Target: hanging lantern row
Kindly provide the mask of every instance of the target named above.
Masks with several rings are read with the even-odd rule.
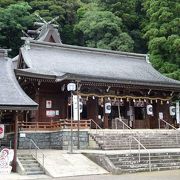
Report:
[[[162,98],[158,97],[154,98],[150,97],[142,97],[126,96],[113,96],[105,95],[103,96],[95,94],[83,94],[81,93],[80,95],[87,98],[86,99],[87,101],[90,96],[93,99],[97,98],[95,97],[101,98],[102,103],[103,101],[104,100],[102,99],[107,98],[108,101],[112,101],[111,100],[123,102],[125,99],[128,102],[132,99],[134,103],[137,102],[148,102],[148,101],[152,104],[154,100],[157,103],[159,100],[162,105],[165,101],[168,105],[169,103],[171,98]]]

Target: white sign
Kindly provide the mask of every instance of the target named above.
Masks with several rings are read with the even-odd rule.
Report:
[[[159,112],[159,119],[162,120],[163,120],[163,113],[161,112]]]
[[[179,101],[176,101],[176,120],[179,125],[180,123],[180,105]]]
[[[4,124],[0,124],[0,138],[4,138]]]
[[[56,111],[54,110],[47,110],[46,112],[46,116],[49,117],[55,117],[56,113]]]
[[[46,108],[52,108],[52,101],[50,100],[46,100]]]
[[[20,133],[20,138],[25,138],[26,136],[26,134],[24,133]]]
[[[58,117],[59,115],[59,110],[56,110],[55,113]]]
[[[10,174],[12,169],[12,165],[11,167],[10,164],[13,160],[14,156],[14,151],[11,149],[4,148],[0,153],[0,174]]]

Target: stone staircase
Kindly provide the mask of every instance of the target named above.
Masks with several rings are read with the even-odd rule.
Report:
[[[93,150],[98,149],[99,149],[99,145],[98,145],[91,135],[89,135],[89,142],[88,149],[95,149]]]
[[[113,130],[115,131],[108,132],[104,131],[104,133],[100,132],[101,133],[95,133],[91,132],[90,135],[95,141],[98,145],[100,149],[107,150],[125,150],[129,149],[131,142],[131,149],[137,149],[137,142],[130,136],[134,136],[137,139],[148,149],[170,148],[180,148],[180,131],[177,130],[177,134],[175,130],[138,130],[140,131],[134,130]]]
[[[121,154],[107,155],[107,156],[112,164],[114,169],[112,169],[112,172],[116,173],[114,174],[129,173],[142,172],[146,171],[150,171],[149,166],[149,154],[145,153],[141,154],[139,162],[139,154],[135,153],[131,154]],[[162,152],[160,153],[151,153],[150,160],[151,158],[151,171],[171,170],[174,169],[180,169],[180,152]]]
[[[30,154],[18,154],[18,159],[21,165],[20,164],[21,168],[21,174],[32,175],[34,175],[45,174],[45,173],[42,167],[41,166],[34,157]]]
[[[151,171],[170,170],[175,169],[180,169],[180,130],[149,130],[145,129],[137,130],[129,130],[125,129],[123,130],[109,130],[91,131],[90,136],[92,137],[99,147],[99,149],[106,150],[105,153],[94,154],[88,155],[89,157],[97,163],[102,166],[107,170],[115,174],[128,173],[133,173],[137,172],[150,171],[149,166],[149,153],[146,151],[150,152]],[[135,140],[139,140],[142,145],[147,149],[145,151],[140,145],[140,150],[138,150],[138,142]],[[140,155],[140,162],[139,159],[139,153]],[[131,151],[130,148],[130,143],[131,145]]]

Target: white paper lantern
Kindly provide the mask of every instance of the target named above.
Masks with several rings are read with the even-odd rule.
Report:
[[[171,116],[175,116],[176,112],[176,107],[174,106],[170,106],[169,108],[169,112]]]
[[[147,105],[147,113],[148,115],[152,115],[153,117],[153,106],[151,105]]]
[[[111,112],[111,103],[105,103],[105,112],[106,114],[110,114]]]

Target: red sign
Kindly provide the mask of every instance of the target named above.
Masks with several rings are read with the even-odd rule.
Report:
[[[4,128],[0,127],[0,134],[2,134],[4,130],[2,129]]]
[[[0,124],[0,138],[3,138],[4,136],[4,124]]]

